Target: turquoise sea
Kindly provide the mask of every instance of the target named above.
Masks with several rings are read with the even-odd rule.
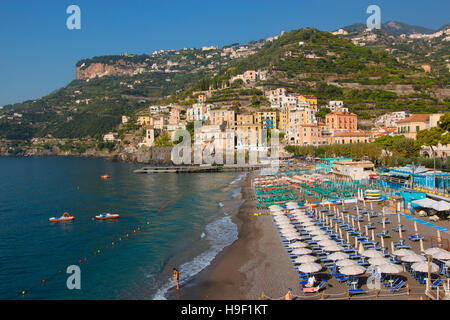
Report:
[[[53,157],[11,158],[0,158],[0,299],[163,299],[172,285],[170,278],[173,266],[180,269],[181,280],[186,282],[207,266],[222,249],[237,239],[237,229],[228,214],[241,205],[241,200],[232,201],[240,192],[237,181],[243,177],[243,173],[164,174],[134,174],[133,170],[141,167],[133,164],[108,162],[102,159]],[[66,283],[68,276],[66,270],[69,265],[79,265],[81,273],[81,290],[68,290]],[[97,221],[92,217],[103,212],[119,213],[121,217],[116,221]],[[75,217],[74,222],[58,223],[49,223],[48,218],[61,216],[66,211]],[[106,172],[111,178],[107,180],[99,179]],[[221,202],[233,204],[223,206]]]

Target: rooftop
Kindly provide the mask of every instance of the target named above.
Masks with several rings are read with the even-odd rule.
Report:
[[[398,121],[397,123],[401,123],[416,122],[426,122],[429,120],[430,116],[430,114],[412,114],[411,116],[404,119]]]

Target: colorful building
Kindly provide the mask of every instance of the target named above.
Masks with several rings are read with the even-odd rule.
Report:
[[[333,112],[329,113],[325,116],[325,120],[327,128],[330,130],[357,130],[357,115],[353,113],[349,112],[348,112],[336,111],[338,112]]]

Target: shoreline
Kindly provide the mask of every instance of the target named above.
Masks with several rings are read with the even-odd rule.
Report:
[[[269,215],[254,216],[256,200],[249,199],[252,193],[251,182],[257,171],[252,171],[241,185],[241,193],[244,203],[231,216],[238,229],[238,239],[229,246],[225,247],[213,260],[210,265],[203,270],[189,283],[180,289],[179,294],[174,294],[168,299],[193,300],[257,300],[263,292],[266,296],[277,297],[284,296],[290,289],[297,294],[298,289],[291,287],[298,281],[298,277],[290,262],[289,257],[283,247]]]

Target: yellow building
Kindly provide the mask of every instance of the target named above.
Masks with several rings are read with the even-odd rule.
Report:
[[[261,112],[257,112],[255,116],[255,123],[258,124],[262,126],[262,128],[269,129],[277,129],[277,112],[275,111],[263,111]]]
[[[317,110],[317,97],[313,95],[299,95],[298,99],[300,103],[301,102],[306,102],[310,104],[310,107],[314,109],[315,110]]]
[[[262,145],[262,132],[259,124],[244,124],[240,125],[236,125],[236,149],[248,149],[257,147]]]
[[[234,110],[218,109],[214,109],[216,110],[210,110],[209,113],[209,121],[210,125],[219,125],[219,126],[226,122],[227,126],[227,128],[233,128],[235,125],[235,114]]]
[[[143,115],[138,117],[138,123],[141,127],[142,126],[150,124],[150,116],[147,116]]]
[[[251,125],[255,124],[254,120],[254,116],[251,114],[237,114],[236,117],[236,126],[241,125]]]

